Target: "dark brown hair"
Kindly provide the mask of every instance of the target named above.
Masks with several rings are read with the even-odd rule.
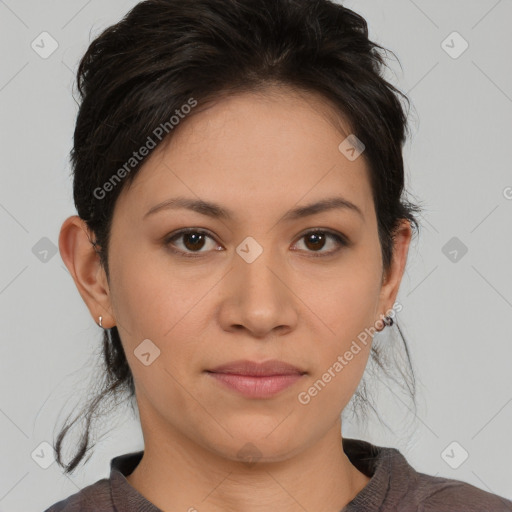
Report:
[[[143,161],[132,167],[119,184],[100,197],[97,191],[145,144],[159,126],[169,126],[169,119],[192,98],[201,106],[220,100],[225,94],[264,90],[270,85],[283,85],[297,91],[319,94],[334,112],[348,123],[352,133],[365,144],[364,157],[369,168],[384,270],[389,268],[392,257],[394,235],[400,219],[407,219],[417,231],[418,224],[414,214],[421,209],[405,199],[402,151],[408,127],[401,98],[409,103],[407,97],[383,78],[385,48],[369,40],[366,20],[353,11],[329,0],[148,0],[139,3],[119,22],[103,31],[90,45],[80,62],[77,74],[77,85],[81,100],[75,128],[71,159],[74,182],[74,200],[78,214],[94,234],[93,242],[108,278],[108,243],[114,207],[120,191],[133,180]],[[134,382],[117,329],[113,328],[103,334],[103,370],[98,392],[75,418],[60,431],[56,442],[57,462],[68,472],[73,471],[90,449],[90,426],[104,400],[124,394],[134,398]],[[69,428],[81,418],[85,419],[85,428],[71,461],[66,465],[62,460],[62,442]],[[414,399],[415,381],[406,341],[397,325],[405,350],[406,367],[398,381]],[[381,349],[372,345],[371,360],[389,376],[391,367]],[[363,381],[353,398],[360,409],[371,405]],[[161,141],[169,141],[173,132],[169,128]]]

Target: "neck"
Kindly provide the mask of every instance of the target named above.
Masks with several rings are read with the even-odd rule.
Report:
[[[316,510],[324,512],[338,512],[367,485],[369,478],[352,465],[342,448],[341,425],[339,420],[321,439],[301,452],[282,460],[270,462],[257,460],[253,463],[230,460],[197,445],[187,438],[173,438],[171,442],[154,438],[146,442],[144,454],[139,464],[127,478],[128,482],[147,499],[163,511],[179,510],[209,512],[261,512],[278,509],[283,512],[302,512],[306,510]]]

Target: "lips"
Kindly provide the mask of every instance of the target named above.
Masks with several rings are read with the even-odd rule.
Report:
[[[259,363],[254,361],[244,360],[237,360],[216,367],[206,371],[210,373],[230,374],[257,377],[262,377],[286,375],[302,375],[307,373],[301,369],[283,361],[275,360],[270,360]]]
[[[299,368],[283,361],[275,360],[271,360],[260,363],[246,360],[239,360],[227,363],[206,371],[210,378],[219,383],[226,389],[250,399],[270,399],[300,381],[307,373]]]

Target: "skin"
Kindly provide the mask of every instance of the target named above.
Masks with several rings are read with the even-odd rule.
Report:
[[[229,97],[181,122],[168,146],[158,146],[149,156],[131,186],[124,188],[115,206],[109,249],[110,283],[88,238],[94,236],[77,216],[69,217],[62,226],[59,242],[60,253],[96,323],[102,314],[104,327],[117,326],[134,378],[145,447],[144,457],[127,481],[162,511],[224,512],[229,511],[260,512],[271,510],[338,512],[366,486],[370,478],[357,470],[342,450],[340,414],[360,383],[369,355],[371,341],[305,406],[296,399],[327,371],[365,328],[384,326],[378,320],[393,307],[403,274],[412,232],[409,222],[403,222],[396,236],[391,270],[384,276],[368,170],[364,155],[351,162],[337,148],[346,135],[329,120],[326,103],[313,94],[280,90],[273,94],[245,93]],[[291,363],[307,372],[300,381],[268,399],[249,399],[215,382],[204,370],[237,359],[262,361],[275,358]],[[235,212],[232,219],[215,219],[187,209],[164,210],[142,219],[150,208],[176,195],[212,201]],[[348,209],[335,209],[295,220],[281,220],[286,211],[335,195],[342,196],[360,207],[363,217]],[[179,229],[190,227],[210,231],[202,244],[183,236],[173,241],[175,250],[201,253],[194,259],[173,254],[164,239]],[[264,250],[256,260],[248,264],[235,250],[247,236],[253,237]],[[327,236],[323,245],[304,235],[318,227],[344,234],[351,243],[345,248]],[[133,352],[147,338],[160,349],[160,355],[146,367]],[[257,448],[257,461],[250,465],[237,454],[249,442]],[[338,249],[330,256],[314,257]]]

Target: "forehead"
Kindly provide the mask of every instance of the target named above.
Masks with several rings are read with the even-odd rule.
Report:
[[[350,127],[334,110],[333,106],[318,95],[278,88],[264,92],[240,93],[203,106],[199,104],[193,114],[183,119],[170,138],[156,148],[148,157],[125,195],[130,196],[131,208],[146,209],[173,196],[184,195],[228,205],[231,210],[277,207],[305,203],[338,193],[355,203],[365,212],[372,207],[372,197],[367,165],[363,155],[351,161],[338,148],[350,133]]]

